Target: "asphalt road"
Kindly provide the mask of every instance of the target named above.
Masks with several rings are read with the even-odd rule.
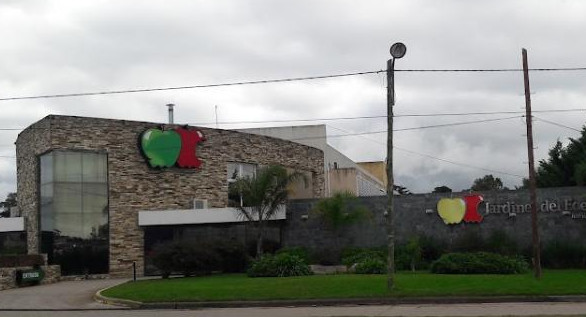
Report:
[[[586,316],[586,303],[495,303],[491,304],[451,304],[431,305],[355,306],[322,307],[248,308],[209,309],[191,310],[103,310],[69,311],[0,311],[0,317],[42,317],[50,316],[71,317],[75,316],[88,317],[115,317],[198,317],[293,317],[356,316],[548,316],[561,316],[565,315]]]

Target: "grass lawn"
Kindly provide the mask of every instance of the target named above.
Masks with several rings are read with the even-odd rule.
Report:
[[[240,274],[216,275],[203,277],[147,280],[126,283],[102,292],[104,296],[134,300],[144,302],[179,301],[218,301],[241,300],[304,299],[385,297],[466,296],[542,295],[571,295],[586,294],[586,270],[545,270],[541,280],[535,280],[531,273],[519,275],[442,275],[419,272],[415,273],[399,272],[396,276],[396,290],[389,293],[386,289],[386,275],[362,275],[348,274],[277,278],[251,278]]]

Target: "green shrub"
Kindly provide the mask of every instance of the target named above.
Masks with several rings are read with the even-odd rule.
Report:
[[[288,248],[283,248],[278,250],[275,254],[288,254],[297,256],[302,259],[305,263],[310,263],[310,258],[309,253],[307,249],[303,247],[286,247]]]
[[[386,261],[386,250],[379,248],[354,248],[350,249],[344,250],[343,254],[342,263],[349,268],[354,265],[369,259],[378,259],[382,261]]]
[[[528,270],[528,265],[526,261],[518,257],[514,258],[492,253],[481,252],[475,253],[451,253],[443,255],[439,259],[432,263],[431,268],[431,273],[448,274],[513,274],[522,273]]]
[[[172,242],[157,245],[154,249],[153,263],[160,271],[164,279],[172,273],[180,273],[186,276],[208,274],[214,269],[218,267],[219,259],[217,254],[212,246],[200,244],[191,244],[187,242]]]
[[[308,265],[298,256],[285,253],[274,255],[275,256],[269,254],[265,255],[260,259],[252,262],[247,272],[248,277],[279,277],[294,276],[311,275],[311,271]]]
[[[387,271],[386,262],[379,258],[374,258],[362,259],[360,262],[356,263],[355,270],[355,274],[385,274]]]

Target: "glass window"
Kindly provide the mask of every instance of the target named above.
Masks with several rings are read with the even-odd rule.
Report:
[[[231,207],[243,206],[244,202],[241,194],[237,192],[234,188],[234,182],[239,178],[254,177],[256,173],[257,166],[256,164],[240,163],[229,162],[227,168],[228,192],[228,206]]]
[[[108,273],[108,201],[107,158],[106,154],[85,152],[53,151],[40,157],[41,206],[40,210],[41,228],[41,251],[48,254],[49,263],[61,265],[63,275],[90,274]]]

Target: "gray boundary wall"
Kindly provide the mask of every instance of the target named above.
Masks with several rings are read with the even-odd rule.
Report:
[[[442,198],[459,198],[471,193],[417,194],[406,196],[397,196],[395,200],[395,210],[396,240],[397,244],[404,244],[412,237],[425,236],[451,246],[456,242],[467,237],[481,237],[486,239],[496,232],[503,232],[515,241],[520,249],[531,246],[531,218],[530,209],[526,206],[529,202],[529,192],[525,190],[472,193],[481,195],[485,201],[478,208],[484,219],[478,223],[463,223],[446,225],[437,212],[437,203]],[[326,229],[311,210],[318,200],[301,200],[291,201],[287,210],[287,220],[283,232],[283,246],[290,247],[301,246],[313,249],[323,250],[335,247],[337,243],[340,247],[377,247],[386,245],[385,221],[386,197],[359,197],[358,202],[373,212],[374,216],[372,220],[352,225],[342,229],[338,238]],[[538,189],[538,215],[542,246],[554,241],[582,244],[586,239],[586,187],[566,187]]]

